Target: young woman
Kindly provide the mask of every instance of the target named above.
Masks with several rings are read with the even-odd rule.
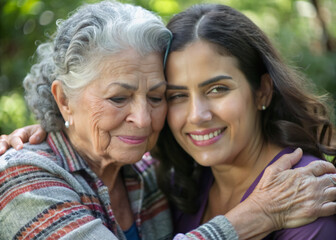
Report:
[[[263,32],[245,16],[232,8],[222,5],[196,5],[172,18],[167,26],[174,35],[166,67],[167,87],[166,93],[168,105],[167,123],[160,135],[158,143],[158,155],[161,162],[158,176],[160,185],[175,207],[174,217],[175,231],[183,233],[193,229],[217,215],[227,213],[251,194],[261,178],[266,167],[276,162],[278,158],[298,147],[303,148],[304,156],[294,168],[302,167],[318,159],[324,158],[324,154],[336,155],[335,148],[330,146],[333,127],[329,117],[330,111],[320,98],[309,92],[307,82],[287,66],[283,62]],[[336,216],[321,218],[305,227],[275,231],[265,239],[325,239],[336,234]],[[302,182],[303,188],[309,184]]]

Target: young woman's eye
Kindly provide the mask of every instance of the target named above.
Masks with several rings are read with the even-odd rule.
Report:
[[[187,96],[186,94],[178,93],[176,94],[172,94],[167,96],[167,101],[171,102],[172,101],[178,101],[183,99],[187,97]]]
[[[208,94],[213,94],[211,93],[215,94],[218,94],[226,92],[230,89],[229,88],[225,86],[215,86],[211,88],[208,92]]]

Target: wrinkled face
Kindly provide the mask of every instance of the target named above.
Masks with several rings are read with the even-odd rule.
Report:
[[[109,161],[121,165],[134,163],[140,160],[143,154],[154,146],[157,140],[159,132],[163,126],[167,109],[165,97],[166,83],[163,73],[162,58],[160,54],[150,54],[146,56],[140,56],[136,51],[129,49],[103,60],[99,77],[89,84],[79,95],[77,99],[71,100],[70,106],[72,110],[71,116],[73,123],[68,130],[72,138],[72,142],[82,156],[83,154],[91,167],[100,167],[102,161]]]
[[[252,139],[261,134],[259,124],[259,115],[250,86],[244,75],[238,67],[237,60],[233,57],[220,55],[206,42],[198,41],[189,45],[181,51],[172,52],[168,58],[167,67],[167,90],[168,112],[167,119],[173,134],[182,148],[200,164],[206,166],[213,166],[221,164],[229,164],[253,147],[253,143]]]

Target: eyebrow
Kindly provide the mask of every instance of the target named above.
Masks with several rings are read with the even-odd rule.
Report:
[[[109,86],[114,85],[118,85],[126,89],[131,90],[137,90],[138,88],[138,86],[134,86],[124,83],[117,82],[113,82],[109,84]]]
[[[167,84],[167,90],[187,90],[187,87],[183,86],[171,85]]]
[[[162,86],[163,85],[167,85],[167,82],[166,81],[162,81],[158,83],[150,88],[149,91],[152,91]]]
[[[112,83],[108,85],[110,86],[113,85],[118,85],[126,89],[130,90],[134,90],[134,91],[138,89],[138,87],[137,86],[133,86],[125,83],[115,82]],[[152,91],[158,88],[163,85],[166,85],[167,84],[166,81],[162,81],[158,83],[150,88],[149,91]]]
[[[220,75],[209,79],[199,84],[198,83],[198,87],[203,87],[207,85],[212,83],[217,82],[224,79],[232,79],[232,77],[230,76],[224,75]],[[172,85],[167,84],[167,89],[172,90],[187,90],[188,88],[184,86]]]
[[[230,76],[224,75],[220,75],[215,77],[214,77],[207,80],[199,84],[198,83],[198,87],[203,87],[209,84],[220,81],[221,80],[228,79],[232,79],[232,77]]]

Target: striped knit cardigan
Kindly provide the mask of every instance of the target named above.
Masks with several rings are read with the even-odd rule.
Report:
[[[0,240],[15,239],[85,239],[90,240],[125,239],[123,232],[116,221],[111,207],[107,188],[86,163],[74,150],[62,131],[48,134],[46,142],[38,145],[25,144],[24,149],[19,151],[10,150],[0,157]],[[172,228],[170,212],[168,208],[168,204],[162,193],[157,186],[154,167],[155,161],[149,154],[145,154],[137,164],[124,166],[122,170],[125,184],[140,236],[144,240],[172,239]],[[224,216],[220,216],[185,235],[181,234],[175,236],[173,240],[184,239],[238,239],[234,229]]]

